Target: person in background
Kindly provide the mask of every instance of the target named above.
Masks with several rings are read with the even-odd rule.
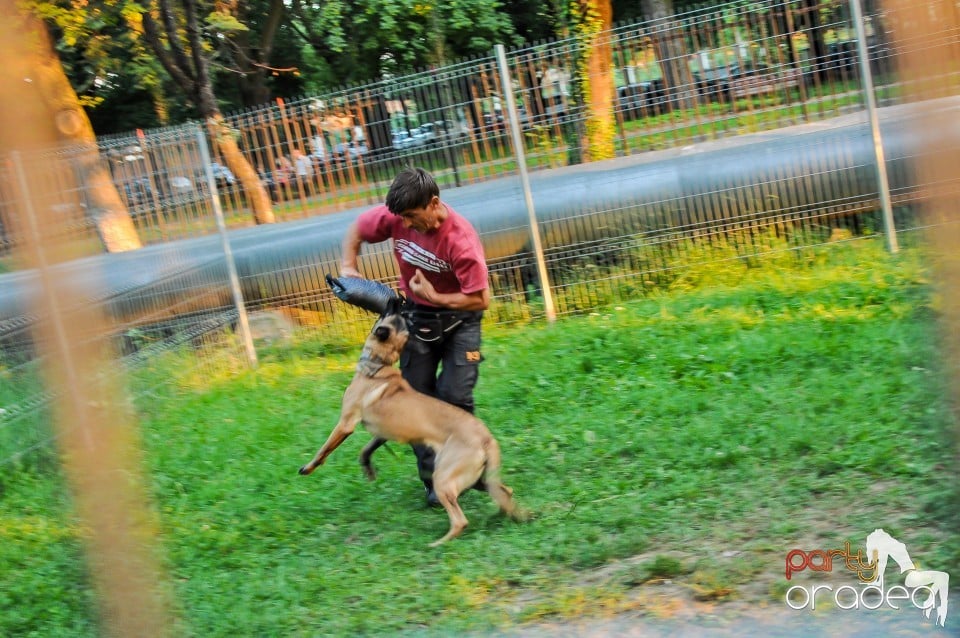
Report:
[[[278,194],[278,199],[283,199],[289,188],[293,177],[293,166],[290,160],[285,155],[279,155],[275,160],[275,168],[273,174],[273,181]]]
[[[313,167],[311,158],[303,153],[298,147],[292,151],[294,174],[298,190],[300,197],[306,197],[308,194],[308,183],[312,180],[313,172]]]
[[[469,222],[440,199],[438,184],[428,172],[420,168],[409,168],[400,172],[391,184],[384,204],[361,213],[347,230],[342,243],[341,275],[359,277],[358,258],[363,244],[393,240],[393,250],[399,269],[399,286],[407,301],[403,311],[409,322],[410,337],[400,359],[401,373],[414,389],[474,413],[474,394],[481,360],[481,320],[490,303],[487,268],[484,251],[477,232]],[[432,477],[434,454],[429,447],[414,445],[419,475],[425,486],[427,503],[432,506],[440,505],[433,490]]]

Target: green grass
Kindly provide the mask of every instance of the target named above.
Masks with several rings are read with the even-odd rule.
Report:
[[[487,328],[477,410],[502,443],[505,480],[537,518],[526,525],[502,519],[485,495],[469,492],[460,500],[471,523],[462,537],[436,550],[425,547],[448,527],[444,512],[424,509],[411,452],[401,445],[377,453],[378,481],[366,482],[356,460],[369,435],[359,430],[310,478],[296,475],[333,427],[357,352],[316,357],[308,346],[265,353],[258,370],[237,375],[196,371],[181,358],[154,361],[136,381],[154,388],[138,404],[163,545],[183,636],[297,636],[480,632],[529,622],[639,609],[659,613],[643,594],[654,583],[670,580],[692,599],[732,604],[747,601],[782,607],[784,556],[793,547],[862,546],[866,533],[881,526],[906,544],[924,567],[958,573],[960,546],[953,446],[935,337],[937,309],[917,250],[888,257],[874,240],[829,247],[815,259],[783,261],[730,278],[730,265],[705,265],[636,301],[554,323]],[[95,636],[90,589],[80,559],[78,531],[56,475],[0,473],[0,635]]]

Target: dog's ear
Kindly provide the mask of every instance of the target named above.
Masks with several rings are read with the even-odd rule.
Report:
[[[387,341],[390,337],[390,329],[385,326],[377,326],[374,330],[374,334],[378,341],[383,342]]]

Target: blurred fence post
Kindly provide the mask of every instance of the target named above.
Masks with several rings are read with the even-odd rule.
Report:
[[[889,184],[886,167],[886,163],[880,127],[869,55],[860,0],[850,0],[851,13],[855,28],[863,89],[874,144],[879,195],[881,203],[884,229],[888,250],[893,253],[897,253],[899,249],[892,209]]]
[[[502,44],[497,44],[495,48],[500,77],[500,86],[503,87],[505,107],[508,115],[516,159],[528,214],[531,239],[536,260],[538,274],[543,296],[546,316],[549,322],[556,320],[556,313],[537,220],[525,157],[525,148],[517,112],[511,77],[507,63],[505,49]]]
[[[241,288],[228,236],[215,178],[212,169],[212,162],[205,134],[201,127],[196,127],[196,133],[201,159],[211,198],[211,203],[215,216],[227,265],[230,286],[238,316],[238,324],[249,365],[253,367],[257,367],[257,355],[253,342]]]
[[[82,236],[72,231],[85,214],[76,198],[69,212],[59,215],[53,209],[64,186],[76,190],[79,182],[44,150],[33,148],[26,155],[17,149],[10,152],[13,198],[17,205],[17,225],[24,237],[19,256],[35,274],[27,306],[32,316],[31,332],[52,417],[52,430],[78,519],[77,540],[83,543],[104,637],[171,636],[165,578],[155,551],[155,534],[150,522],[147,492],[131,401],[119,382],[111,341],[113,324],[108,316],[90,299],[102,299],[105,291],[97,284],[79,278],[73,264]],[[47,144],[55,141],[44,134],[53,124],[43,119],[45,105],[36,91],[28,92],[15,85],[0,107],[0,126],[23,127],[27,144]],[[37,42],[25,37],[27,44],[16,48],[15,55]],[[8,48],[11,38],[0,34],[0,45]]]

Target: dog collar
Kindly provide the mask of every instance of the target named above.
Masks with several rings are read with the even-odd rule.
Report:
[[[361,374],[368,377],[373,377],[382,369],[389,366],[386,362],[378,357],[373,357],[363,353],[359,359],[357,365],[357,371]]]

